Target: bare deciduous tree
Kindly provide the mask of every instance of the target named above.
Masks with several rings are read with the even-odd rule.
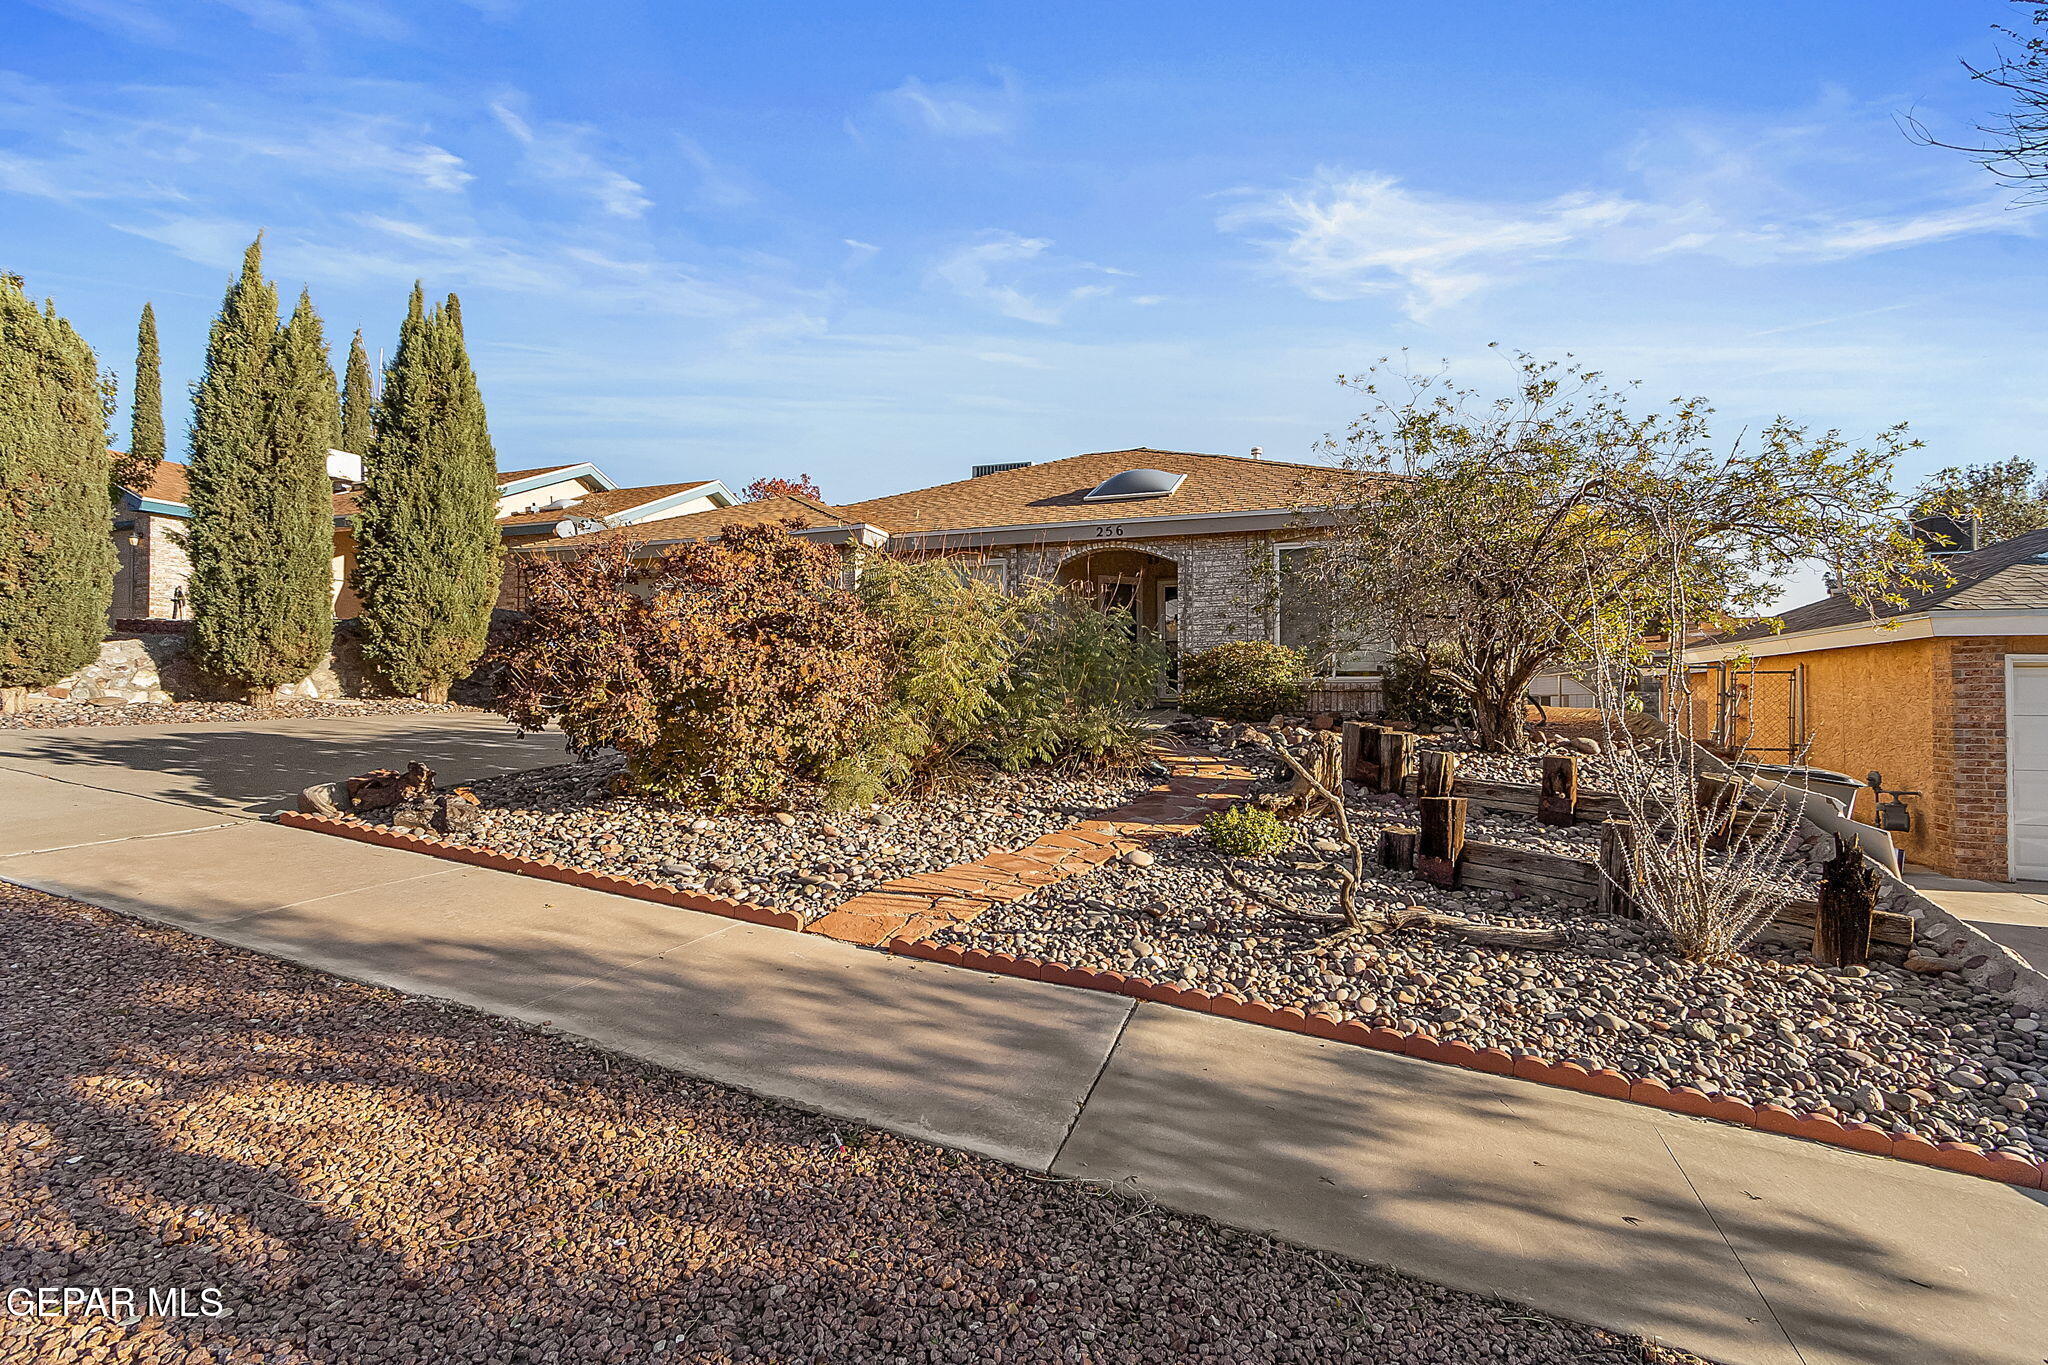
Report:
[[[1903,119],[1908,135],[1925,144],[1970,154],[2005,185],[2021,190],[2021,204],[2048,200],[2048,5],[2035,0],[2013,0],[2028,12],[2029,31],[1999,25],[1993,30],[2014,46],[2000,49],[1994,62],[1984,66],[1963,61],[1972,78],[2012,97],[2009,109],[1976,126],[1983,140],[1975,142],[1948,142],[1933,135],[1922,121],[1910,115]]]
[[[1684,526],[1684,618],[1757,611],[1776,593],[1774,579],[1804,560],[1824,563],[1850,597],[1868,605],[1901,600],[1901,591],[1943,581],[1943,572],[1907,530],[1889,478],[1895,458],[1915,445],[1900,427],[1881,433],[1866,446],[1780,418],[1752,437],[1717,440],[1705,401],[1687,398],[1645,410],[1631,392],[1572,362],[1550,363],[1520,355],[1507,393],[1492,398],[1387,361],[1348,383],[1370,398],[1370,408],[1332,448],[1350,469],[1389,476],[1331,484],[1326,505],[1339,529],[1315,551],[1310,566],[1345,638],[1382,640],[1428,659],[1435,673],[1470,701],[1483,747],[1508,752],[1525,748],[1524,696],[1533,677],[1578,665],[1577,645],[1620,621],[1647,621],[1664,605],[1666,544],[1654,512]]]

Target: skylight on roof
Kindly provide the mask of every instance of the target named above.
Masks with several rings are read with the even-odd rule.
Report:
[[[1185,475],[1156,469],[1140,469],[1125,470],[1101,482],[1083,497],[1085,501],[1102,501],[1159,498],[1171,495],[1184,480]]]

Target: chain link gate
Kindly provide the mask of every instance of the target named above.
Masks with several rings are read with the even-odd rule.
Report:
[[[1687,671],[1688,704],[1682,719],[1690,736],[1725,756],[1739,753],[1757,760],[1795,762],[1806,748],[1803,681],[1799,668],[1764,669],[1720,663],[1690,666]]]

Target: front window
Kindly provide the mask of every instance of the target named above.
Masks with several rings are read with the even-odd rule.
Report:
[[[1295,546],[1276,549],[1277,598],[1276,607],[1276,642],[1301,650],[1308,657],[1315,676],[1337,678],[1378,676],[1383,670],[1387,655],[1385,646],[1343,636],[1330,607],[1332,590],[1316,559],[1313,546]]]

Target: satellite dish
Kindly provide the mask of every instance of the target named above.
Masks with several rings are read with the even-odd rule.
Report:
[[[559,538],[579,536],[606,529],[606,524],[602,519],[589,517],[563,519],[554,525],[554,535]]]

